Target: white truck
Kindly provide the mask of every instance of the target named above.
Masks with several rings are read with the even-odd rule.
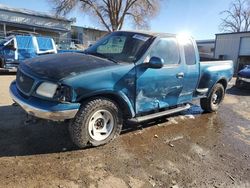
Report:
[[[1,40],[0,41],[0,71],[8,72],[12,71],[16,71],[17,68],[20,62],[27,59],[39,56],[45,54],[55,54],[57,53],[57,49],[54,41],[53,38],[49,37],[42,36],[38,36],[31,34],[18,34],[14,35],[11,35]]]

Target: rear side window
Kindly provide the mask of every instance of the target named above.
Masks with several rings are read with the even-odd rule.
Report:
[[[153,56],[161,58],[164,60],[164,64],[166,65],[173,64],[179,64],[180,59],[179,52],[178,44],[176,39],[174,38],[162,38],[153,48],[150,54],[150,57],[154,57]]]
[[[185,60],[187,65],[192,65],[196,64],[196,59],[195,50],[193,44],[191,40],[189,40],[184,44],[183,48],[184,47],[185,56]]]

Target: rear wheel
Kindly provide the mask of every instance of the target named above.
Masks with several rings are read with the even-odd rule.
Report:
[[[84,104],[82,106],[75,118],[70,124],[69,129],[72,140],[78,147],[83,148],[89,145],[96,146],[103,145],[111,141],[119,135],[121,131],[122,127],[122,115],[117,105],[112,101],[108,99],[101,98],[99,99],[95,99],[88,101]]]
[[[217,111],[220,105],[224,98],[225,93],[225,89],[222,84],[218,83],[213,87],[213,88],[211,93],[208,98],[203,98],[200,100],[201,108],[206,112],[213,112]]]

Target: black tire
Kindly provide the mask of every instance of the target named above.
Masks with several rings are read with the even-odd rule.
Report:
[[[220,105],[224,98],[225,94],[225,89],[222,84],[218,83],[213,87],[211,94],[207,97],[209,98],[202,98],[200,101],[201,108],[206,112],[213,112],[217,111]],[[214,98],[215,94],[217,96],[216,99]]]
[[[108,99],[104,98],[99,98],[91,100],[85,102],[80,109],[76,115],[76,116],[71,122],[69,126],[69,130],[71,138],[74,144],[75,144],[80,148],[84,148],[88,146],[98,146],[106,144],[116,138],[120,133],[122,129],[122,123],[123,120],[121,111],[119,109],[118,105],[114,102]],[[93,119],[94,114],[102,110],[107,111],[112,115],[113,119],[113,127],[108,137],[103,140],[95,140],[89,131],[89,123],[93,120],[89,120],[92,118]],[[97,119],[96,121],[94,126],[96,125]]]

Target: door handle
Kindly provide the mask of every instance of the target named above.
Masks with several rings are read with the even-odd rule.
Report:
[[[184,77],[184,73],[182,72],[179,73],[175,76],[179,79],[183,78]]]

